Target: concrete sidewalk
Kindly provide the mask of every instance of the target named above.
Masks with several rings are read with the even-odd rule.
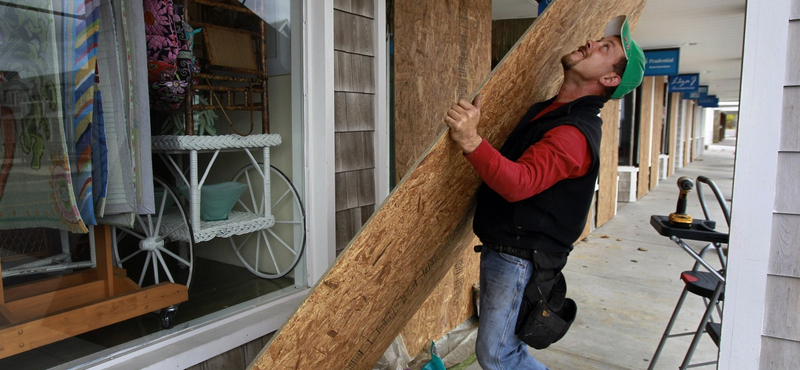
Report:
[[[701,174],[710,178],[718,185],[730,205],[734,158],[734,138],[728,138],[719,145],[710,146],[696,161],[678,170],[672,177],[660,181],[658,186],[635,203],[622,204],[611,221],[596,230],[586,239],[576,244],[565,270],[569,290],[568,295],[578,303],[578,316],[570,331],[560,342],[543,351],[531,350],[533,354],[552,370],[578,369],[583,370],[646,369],[684,286],[678,277],[682,271],[691,269],[694,260],[675,243],[657,233],[649,223],[652,214],[665,215],[675,211],[678,189],[676,183],[679,176],[688,176],[695,179]],[[687,298],[673,332],[696,330],[705,307],[701,299],[690,294]],[[692,336],[669,339],[657,365],[656,369],[674,369],[680,366]],[[714,361],[717,357],[717,347],[705,334],[691,363]],[[708,187],[704,185],[705,197],[718,231],[727,232],[727,226],[720,207]],[[688,211],[694,218],[703,218],[695,188],[690,195]],[[688,242],[697,249],[704,247],[704,242]],[[480,366],[476,363],[469,366],[467,370],[480,370]]]

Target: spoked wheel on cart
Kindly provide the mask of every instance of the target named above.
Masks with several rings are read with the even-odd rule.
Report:
[[[302,203],[294,186],[284,173],[270,165],[270,175],[268,187],[270,194],[270,211],[275,220],[271,227],[246,234],[233,236],[229,238],[233,250],[241,262],[246,268],[259,277],[271,279],[283,277],[295,268],[303,253],[305,245],[305,215]],[[234,207],[235,210],[264,215],[266,199],[263,195],[263,185],[262,166],[257,167],[251,164],[238,171],[232,180],[247,184],[247,188]]]
[[[161,180],[155,178],[155,214],[136,214],[133,228],[112,226],[112,241],[115,264],[125,269],[130,278],[142,287],[168,282],[184,285],[189,289],[193,275],[193,234],[185,211],[175,193]],[[177,307],[173,306],[161,310],[161,322],[164,327],[169,328],[174,322]]]

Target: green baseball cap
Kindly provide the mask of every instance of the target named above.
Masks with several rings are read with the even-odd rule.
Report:
[[[621,15],[614,18],[608,22],[605,32],[605,36],[620,36],[625,53],[628,62],[625,71],[621,77],[621,81],[617,88],[611,96],[611,99],[619,99],[633,90],[641,84],[644,75],[645,57],[641,47],[632,39],[626,15]]]

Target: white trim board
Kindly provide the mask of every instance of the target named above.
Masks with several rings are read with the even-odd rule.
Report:
[[[733,197],[731,216],[730,249],[726,289],[726,301],[724,305],[719,369],[759,369],[761,348],[766,285],[776,184],[777,164],[786,64],[788,29],[789,0],[752,0],[747,2],[742,69],[739,126],[737,136],[737,152],[734,170]]]
[[[375,110],[374,114],[375,130],[374,142],[375,154],[375,202],[377,210],[389,194],[389,144],[388,87],[388,60],[386,22],[386,0],[375,0],[374,30],[375,50],[374,56],[375,84]]]
[[[307,247],[308,284],[313,285],[322,277],[335,260],[335,190],[334,89],[334,37],[333,0],[314,0],[313,7],[310,0],[305,0],[303,10],[303,73],[305,82],[303,88],[303,102],[305,123],[306,193],[306,222],[308,231]]]

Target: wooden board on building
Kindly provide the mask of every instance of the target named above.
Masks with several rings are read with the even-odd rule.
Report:
[[[374,1],[358,0],[334,1],[333,23],[334,61],[334,128],[335,204],[336,250],[338,254],[357,233],[376,208],[375,154],[376,148],[375,119],[376,82],[374,29],[376,26]]]
[[[401,331],[402,338],[408,352],[412,357],[416,357],[424,351],[429,349],[431,341],[440,339],[475,313],[473,297],[473,287],[479,276],[479,265],[480,255],[471,248],[479,240],[475,238],[469,240],[458,253],[454,265],[440,282],[422,305]]]
[[[294,314],[274,337],[250,367],[256,369],[370,369],[453,265],[465,240],[471,237],[471,214],[480,180],[444,131],[432,146],[398,185],[383,205],[366,224]],[[493,146],[500,146],[529,105],[555,95],[562,79],[560,57],[581,45],[587,40],[601,37],[607,21],[620,14],[628,14],[633,28],[641,15],[645,0],[612,0],[600,2],[593,0],[557,0],[538,18],[516,46],[494,70],[479,90],[484,95],[483,118],[479,131]],[[444,110],[430,125],[443,127]]]
[[[654,97],[652,132],[651,170],[649,184],[652,191],[658,184],[661,169],[660,166],[660,156],[661,152],[663,119],[664,114],[665,88],[664,78],[659,76],[654,78]]]
[[[396,173],[398,181],[442,132],[441,115],[460,97],[468,97],[484,80],[491,71],[491,0],[449,0],[445,1],[425,2],[423,7],[419,1],[398,1],[394,3],[394,26],[395,156]],[[406,349],[412,357],[424,351],[431,341],[438,339],[475,314],[472,301],[472,286],[479,278],[479,257],[471,250],[476,240],[470,239],[457,248],[465,250],[456,258],[453,266],[401,332]],[[432,55],[449,55],[453,58],[431,58]],[[517,34],[516,41],[530,24],[528,20],[528,25]]]
[[[686,110],[683,114],[684,120],[685,122],[683,139],[683,167],[687,166],[688,164],[692,162],[692,145],[694,137],[695,104],[694,100],[686,100]]]
[[[639,159],[638,163],[639,167],[637,183],[637,199],[640,199],[648,193],[650,189],[650,174],[651,168],[650,158],[652,141],[654,93],[653,95],[654,77],[644,77],[641,86],[640,120],[639,131]]]
[[[615,216],[617,207],[618,171],[618,165],[619,149],[618,145],[620,108],[620,104],[619,100],[613,100],[606,103],[601,112],[601,118],[603,119],[602,134],[602,138],[600,152],[600,171],[598,175],[598,180],[599,188],[597,198],[597,207],[596,226],[599,227],[603,225]]]
[[[675,160],[677,157],[677,151],[680,147],[677,142],[677,129],[680,122],[679,116],[680,117],[681,93],[670,93],[670,102],[669,110],[670,108],[669,121],[669,140],[668,144],[669,150],[669,155],[667,167],[667,177],[672,177],[676,165]]]
[[[435,139],[440,136],[443,128],[443,113],[460,98],[467,98],[480,85],[491,70],[491,0],[448,0],[444,1],[396,1],[394,15],[395,32],[394,39],[395,58],[394,63],[395,116],[394,128],[396,181],[400,181]]]

